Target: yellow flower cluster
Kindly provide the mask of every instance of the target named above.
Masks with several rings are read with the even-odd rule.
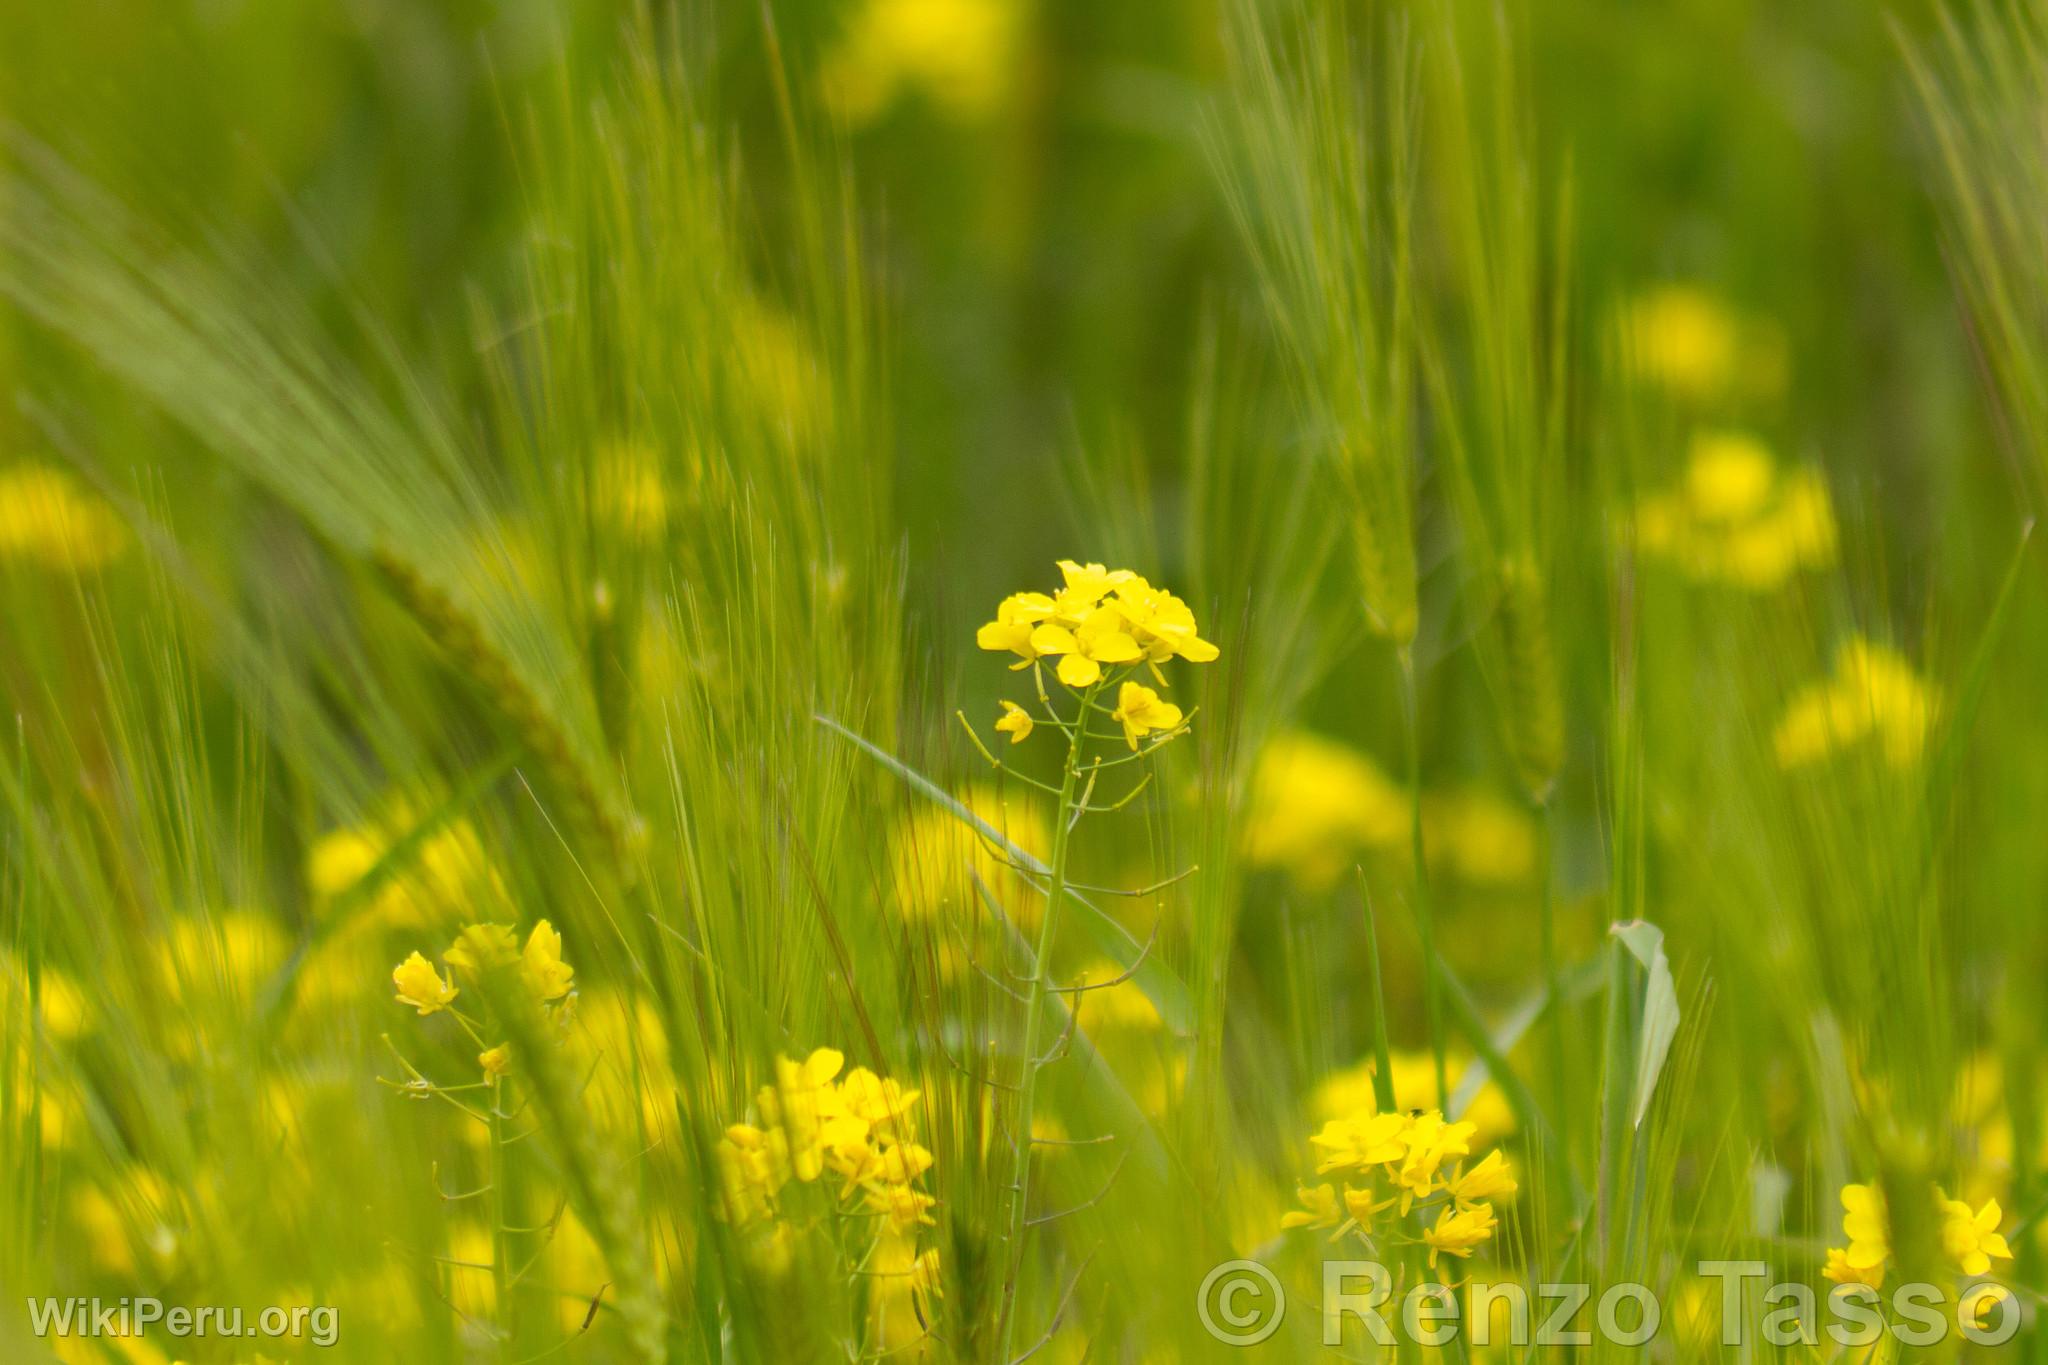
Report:
[[[1376,1061],[1369,1057],[1353,1065],[1333,1071],[1317,1083],[1309,1098],[1310,1115],[1319,1122],[1339,1118],[1374,1106]],[[1394,1050],[1389,1057],[1395,1107],[1404,1111],[1419,1109],[1436,1094],[1436,1072],[1433,1055],[1428,1050]],[[1490,1079],[1471,1096],[1460,1117],[1474,1125],[1472,1139],[1483,1145],[1497,1142],[1516,1131],[1515,1113],[1498,1083]],[[1463,1074],[1471,1059],[1453,1052],[1448,1059],[1449,1072],[1453,1077]]]
[[[827,103],[852,124],[866,124],[880,117],[902,92],[917,91],[950,117],[961,122],[979,121],[998,109],[1009,95],[1017,67],[1015,52],[1024,29],[1020,0],[867,0],[855,14],[840,45],[828,58],[820,74]]]
[[[978,628],[977,643],[984,650],[1017,654],[1020,669],[1054,657],[1058,678],[1071,689],[1096,687],[1108,669],[1145,663],[1161,686],[1167,685],[1158,665],[1176,656],[1198,664],[1218,658],[1217,646],[1200,638],[1193,612],[1183,600],[1130,571],[1066,560],[1058,563],[1065,583],[1055,594],[1028,592],[1008,596],[999,605],[995,619]],[[1119,697],[1118,715],[1131,742],[1150,730],[1170,728],[1179,721],[1178,708],[1159,701],[1153,690],[1127,683]]]
[[[58,570],[84,571],[102,568],[123,553],[129,539],[124,525],[112,509],[54,466],[25,462],[0,471],[0,560],[16,560]]]
[[[445,974],[416,949],[390,973],[398,1002],[413,1007],[421,1017],[447,1010],[453,1013],[453,1002],[461,993],[456,981],[458,973],[472,983],[491,968],[516,965],[535,1002],[543,1006],[564,1004],[572,989],[574,969],[561,958],[562,938],[548,920],[537,921],[522,950],[510,928],[494,924],[473,924],[465,927],[442,957],[448,969]],[[487,1080],[495,1080],[510,1071],[512,1059],[508,1045],[500,1043],[483,1049],[477,1060]]]
[[[1361,751],[1305,730],[1279,733],[1263,747],[1254,770],[1243,848],[1251,866],[1284,869],[1301,889],[1317,893],[1335,886],[1364,853],[1407,856],[1413,805],[1407,791]],[[1426,854],[1432,866],[1474,887],[1507,887],[1526,882],[1535,871],[1538,832],[1524,810],[1483,787],[1424,793],[1423,806]]]
[[[1677,488],[1649,494],[1639,501],[1634,520],[1638,546],[1644,554],[1672,564],[1692,579],[1761,592],[1778,588],[1800,570],[1827,567],[1836,555],[1837,529],[1824,480],[1814,470],[1779,471],[1766,447],[1749,435],[1733,432],[1707,432],[1694,436],[1683,481]]]
[[[1908,768],[1920,761],[1939,696],[1897,652],[1856,635],[1839,647],[1832,677],[1804,686],[1791,699],[1774,733],[1774,746],[1781,768],[1801,768],[1872,740],[1893,768]]]
[[[863,1273],[876,1278],[876,1317],[890,1317],[887,1301],[914,1294],[920,1303],[939,1293],[938,1250],[916,1250],[920,1228],[936,1225],[931,1213],[936,1201],[921,1185],[934,1160],[931,1151],[919,1144],[913,1111],[921,1095],[860,1066],[840,1077],[845,1057],[835,1049],[819,1048],[800,1061],[777,1056],[774,1083],[760,1088],[755,1101],[758,1123],[738,1122],[727,1128],[717,1147],[720,1219],[750,1234],[748,1246],[759,1268],[777,1273],[789,1263],[788,1228],[777,1224],[791,1181],[807,1186],[829,1173],[840,1181],[834,1205],[839,1213],[868,1222],[873,1231],[862,1258]],[[913,1319],[929,1322],[929,1314],[912,1312]]]
[[[1839,1192],[1843,1210],[1842,1227],[1848,1246],[1828,1249],[1823,1275],[1832,1282],[1882,1287],[1892,1249],[1888,1212],[1882,1191],[1873,1185],[1849,1184]],[[1993,1198],[1974,1211],[1966,1201],[1951,1198],[1937,1187],[1934,1192],[1942,1251],[1962,1274],[1973,1277],[1990,1271],[1992,1259],[2011,1259],[2013,1254],[1999,1228],[2004,1218],[2000,1204]]]
[[[1715,296],[1691,284],[1671,283],[1657,287],[1631,301],[1622,318],[1623,341],[1633,372],[1678,398],[1699,403],[1739,391],[1766,397],[1783,388],[1785,368],[1784,338],[1773,325],[1741,316]]]
[[[1448,1121],[1439,1109],[1381,1112],[1369,1104],[1328,1122],[1308,1140],[1320,1153],[1317,1175],[1342,1173],[1342,1189],[1328,1183],[1298,1189],[1302,1209],[1283,1215],[1281,1227],[1333,1228],[1332,1240],[1354,1230],[1371,1242],[1385,1240],[1427,1246],[1432,1267],[1443,1254],[1466,1259],[1493,1237],[1498,1225],[1492,1201],[1512,1196],[1519,1188],[1499,1150],[1476,1162],[1466,1162],[1477,1125],[1470,1121]],[[1419,1240],[1403,1232],[1404,1220],[1421,1213]]]

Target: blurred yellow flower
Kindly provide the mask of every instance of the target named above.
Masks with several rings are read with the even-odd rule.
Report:
[[[905,92],[919,93],[949,118],[965,123],[980,121],[999,109],[1013,90],[1024,23],[1020,0],[864,0],[852,17],[843,38],[822,66],[821,81],[828,106],[854,126],[874,122]]]
[[[1035,925],[1043,901],[1007,863],[1004,854],[950,811],[925,801],[906,811],[890,832],[889,863],[896,902],[905,917],[924,922],[945,913],[975,917],[979,903],[976,878],[1007,915],[1023,928]],[[1006,795],[985,784],[971,784],[958,797],[970,811],[1012,843],[1041,861],[1048,855],[1052,839],[1043,811],[1024,793]],[[941,946],[958,947],[949,937]]]
[[[1770,397],[1784,386],[1785,347],[1782,335],[1772,324],[1742,317],[1714,295],[1692,284],[1668,283],[1650,289],[1630,302],[1623,314],[1622,327],[1626,357],[1634,373],[1682,400],[1700,402],[1734,392]]]
[[[1466,787],[1439,793],[1426,793],[1423,800],[1426,856],[1433,869],[1442,868],[1473,887],[1514,886],[1528,882],[1535,874],[1538,856],[1538,833],[1530,816],[1520,805],[1484,788]]]
[[[1259,867],[1284,868],[1303,890],[1322,891],[1337,883],[1363,850],[1394,850],[1406,847],[1411,817],[1406,793],[1364,754],[1336,741],[1300,729],[1280,732],[1264,746],[1254,769],[1243,846],[1249,864]]]
[[[658,451],[643,442],[621,439],[600,450],[592,462],[590,495],[592,515],[598,526],[618,533],[632,541],[644,543],[658,540],[667,528],[670,504],[666,477]]]
[[[509,1073],[511,1066],[511,1053],[509,1044],[502,1043],[480,1052],[477,1059],[486,1080],[495,1080]]]
[[[1371,1058],[1331,1073],[1310,1094],[1310,1114],[1320,1121],[1375,1107],[1374,1062]],[[1404,1111],[1427,1108],[1437,1102],[1433,1054],[1419,1051],[1395,1051],[1390,1054],[1395,1108]],[[1493,1143],[1515,1131],[1514,1113],[1499,1085],[1490,1079],[1479,1087],[1459,1117],[1475,1124],[1474,1139],[1484,1144]],[[1454,1088],[1470,1062],[1453,1055],[1446,1066]]]
[[[1835,561],[1838,532],[1824,481],[1815,470],[1780,471],[1763,443],[1742,432],[1703,432],[1694,436],[1684,477],[1677,488],[1645,495],[1637,504],[1634,521],[1637,546],[1645,555],[1673,565],[1690,578],[1760,592],[1774,590],[1801,570],[1823,568]]]
[[[1440,1253],[1468,1259],[1476,1248],[1492,1238],[1498,1223],[1491,1207],[1482,1203],[1466,1208],[1447,1209],[1424,1231],[1423,1240],[1429,1248],[1430,1266],[1435,1267]]]
[[[545,1003],[559,1000],[569,991],[575,970],[561,959],[562,938],[547,919],[540,919],[530,933],[522,957],[526,977],[538,998]]]
[[[79,486],[69,474],[53,466],[37,463],[20,463],[0,471],[0,560],[15,560],[57,570],[86,571],[102,568],[120,556],[129,542],[124,522],[100,498]]]
[[[1462,1206],[1509,1197],[1517,1193],[1519,1188],[1501,1152],[1496,1149],[1481,1160],[1447,1181],[1446,1187],[1454,1202]]]
[[[2002,1210],[1997,1200],[1988,1200],[1980,1209],[1973,1211],[1966,1202],[1947,1198],[1944,1194],[1940,1203],[1942,1218],[1941,1240],[1944,1251],[1966,1275],[1982,1275],[1989,1271],[1992,1259],[2011,1259],[2013,1254],[1999,1228],[2003,1218]]]
[[[392,971],[392,979],[397,991],[396,998],[402,1003],[414,1006],[423,1017],[445,1009],[459,993],[451,977],[444,979],[421,953],[415,950]]]
[[[1892,650],[1855,635],[1838,648],[1832,677],[1808,685],[1793,695],[1774,733],[1774,746],[1781,768],[1801,768],[1871,740],[1876,743],[1885,761],[1895,768],[1910,768],[1920,760],[1938,701],[1938,692],[1920,679],[1906,660]]]
[[[1317,1228],[1334,1227],[1343,1219],[1337,1194],[1332,1185],[1325,1183],[1313,1187],[1302,1185],[1297,1188],[1297,1195],[1302,1208],[1282,1214],[1280,1225],[1283,1230],[1301,1227]]]

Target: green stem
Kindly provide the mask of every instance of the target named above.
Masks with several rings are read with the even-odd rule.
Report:
[[[1545,1008],[1552,1114],[1560,1117],[1570,1113],[1563,1012],[1564,1006],[1563,980],[1557,944],[1556,903],[1554,880],[1554,813],[1548,800],[1539,809],[1539,853],[1541,948],[1541,963],[1547,995]],[[1560,1151],[1551,1164],[1560,1170],[1566,1159]]]
[[[1424,835],[1420,754],[1419,695],[1412,646],[1403,643],[1396,651],[1399,665],[1407,778],[1411,793],[1411,852],[1414,876],[1415,910],[1424,961],[1424,997],[1426,1022],[1433,1056],[1438,1107],[1447,1106],[1450,1094],[1441,1017],[1440,987],[1436,969],[1436,949]]]
[[[1049,964],[1059,914],[1066,893],[1069,838],[1076,818],[1074,806],[1085,736],[1079,728],[1070,734],[1047,878],[1046,899],[1024,1005],[1025,1018],[1013,1159],[1008,1187],[1011,1201],[1005,1244],[1006,1269],[999,1318],[1000,1353],[996,1360],[1008,1365],[1014,1335],[1017,1295],[1023,1260],[1022,1242],[1026,1223],[1038,1057],[1040,1023],[1044,1010]],[[1100,687],[1099,683],[1083,696],[1083,716]]]
[[[509,1219],[505,1110],[502,1077],[492,1079],[490,1095],[490,1171],[492,1234],[492,1269],[495,1313],[500,1357],[508,1360],[512,1358],[513,1337],[512,1285],[510,1270],[512,1252]]]

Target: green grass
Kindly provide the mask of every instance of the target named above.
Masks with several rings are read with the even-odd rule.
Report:
[[[1324,1258],[1375,1255],[1412,1280],[1446,1225],[1442,1185],[1353,1229],[1283,1227],[1302,1183],[1387,1190],[1396,1170],[1313,1175],[1333,1118],[1436,1108],[1479,1125],[1453,1176],[1500,1150],[1518,1186],[1455,1279],[1650,1285],[1667,1319],[1655,1346],[1401,1348],[1404,1360],[2042,1359],[2048,811],[2048,582],[2032,520],[2048,464],[2041,5],[1754,6],[1200,0],[1140,11],[1018,0],[749,7],[106,5],[0,15],[0,1233],[0,1355],[10,1360],[1091,1360],[1376,1358],[1358,1321],[1329,1349],[1316,1308]],[[2028,1328],[2007,1348],[1720,1347],[1704,1261],[1749,1258],[1819,1288],[1852,1183],[1889,1203],[1889,1283],[1964,1284],[1929,1186],[1999,1211]],[[1124,748],[1120,663],[1096,695],[975,644],[1005,594],[1057,589],[1061,558],[1127,568],[1181,595],[1219,658],[1165,660],[1170,743]],[[141,1294],[184,1305],[335,1307],[338,1342],[36,1339],[31,1299]],[[1203,1329],[1196,1286],[1243,1256],[1272,1267],[1291,1303],[1272,1339],[1238,1352]],[[467,925],[508,925],[518,952],[547,920],[573,985],[552,995]],[[930,1169],[806,1170],[807,1145],[857,1112],[871,1157]],[[392,969],[419,950],[458,994],[425,1015],[395,999]],[[991,728],[1003,699],[1038,717],[1022,744]]]

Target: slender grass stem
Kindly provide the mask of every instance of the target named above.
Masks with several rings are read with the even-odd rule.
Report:
[[[1433,1060],[1438,1106],[1447,1106],[1450,1097],[1441,1013],[1440,985],[1436,969],[1436,946],[1426,856],[1421,783],[1419,696],[1412,644],[1401,644],[1396,650],[1400,677],[1406,772],[1410,793],[1410,844],[1414,881],[1414,908],[1424,961],[1425,1014]]]
[[[1024,1028],[1013,1157],[1007,1189],[1010,1199],[1008,1223],[1004,1242],[1005,1272],[999,1317],[1000,1362],[1009,1362],[1015,1332],[1016,1302],[1023,1261],[1023,1238],[1026,1233],[1035,1094],[1039,1070],[1039,1025],[1044,1012],[1050,958],[1067,884],[1068,851],[1073,827],[1078,817],[1076,795],[1085,744],[1085,730],[1070,733],[1059,795],[1059,807],[1045,890],[1046,899],[1024,1002]],[[1081,697],[1084,709],[1091,704],[1100,683]]]

